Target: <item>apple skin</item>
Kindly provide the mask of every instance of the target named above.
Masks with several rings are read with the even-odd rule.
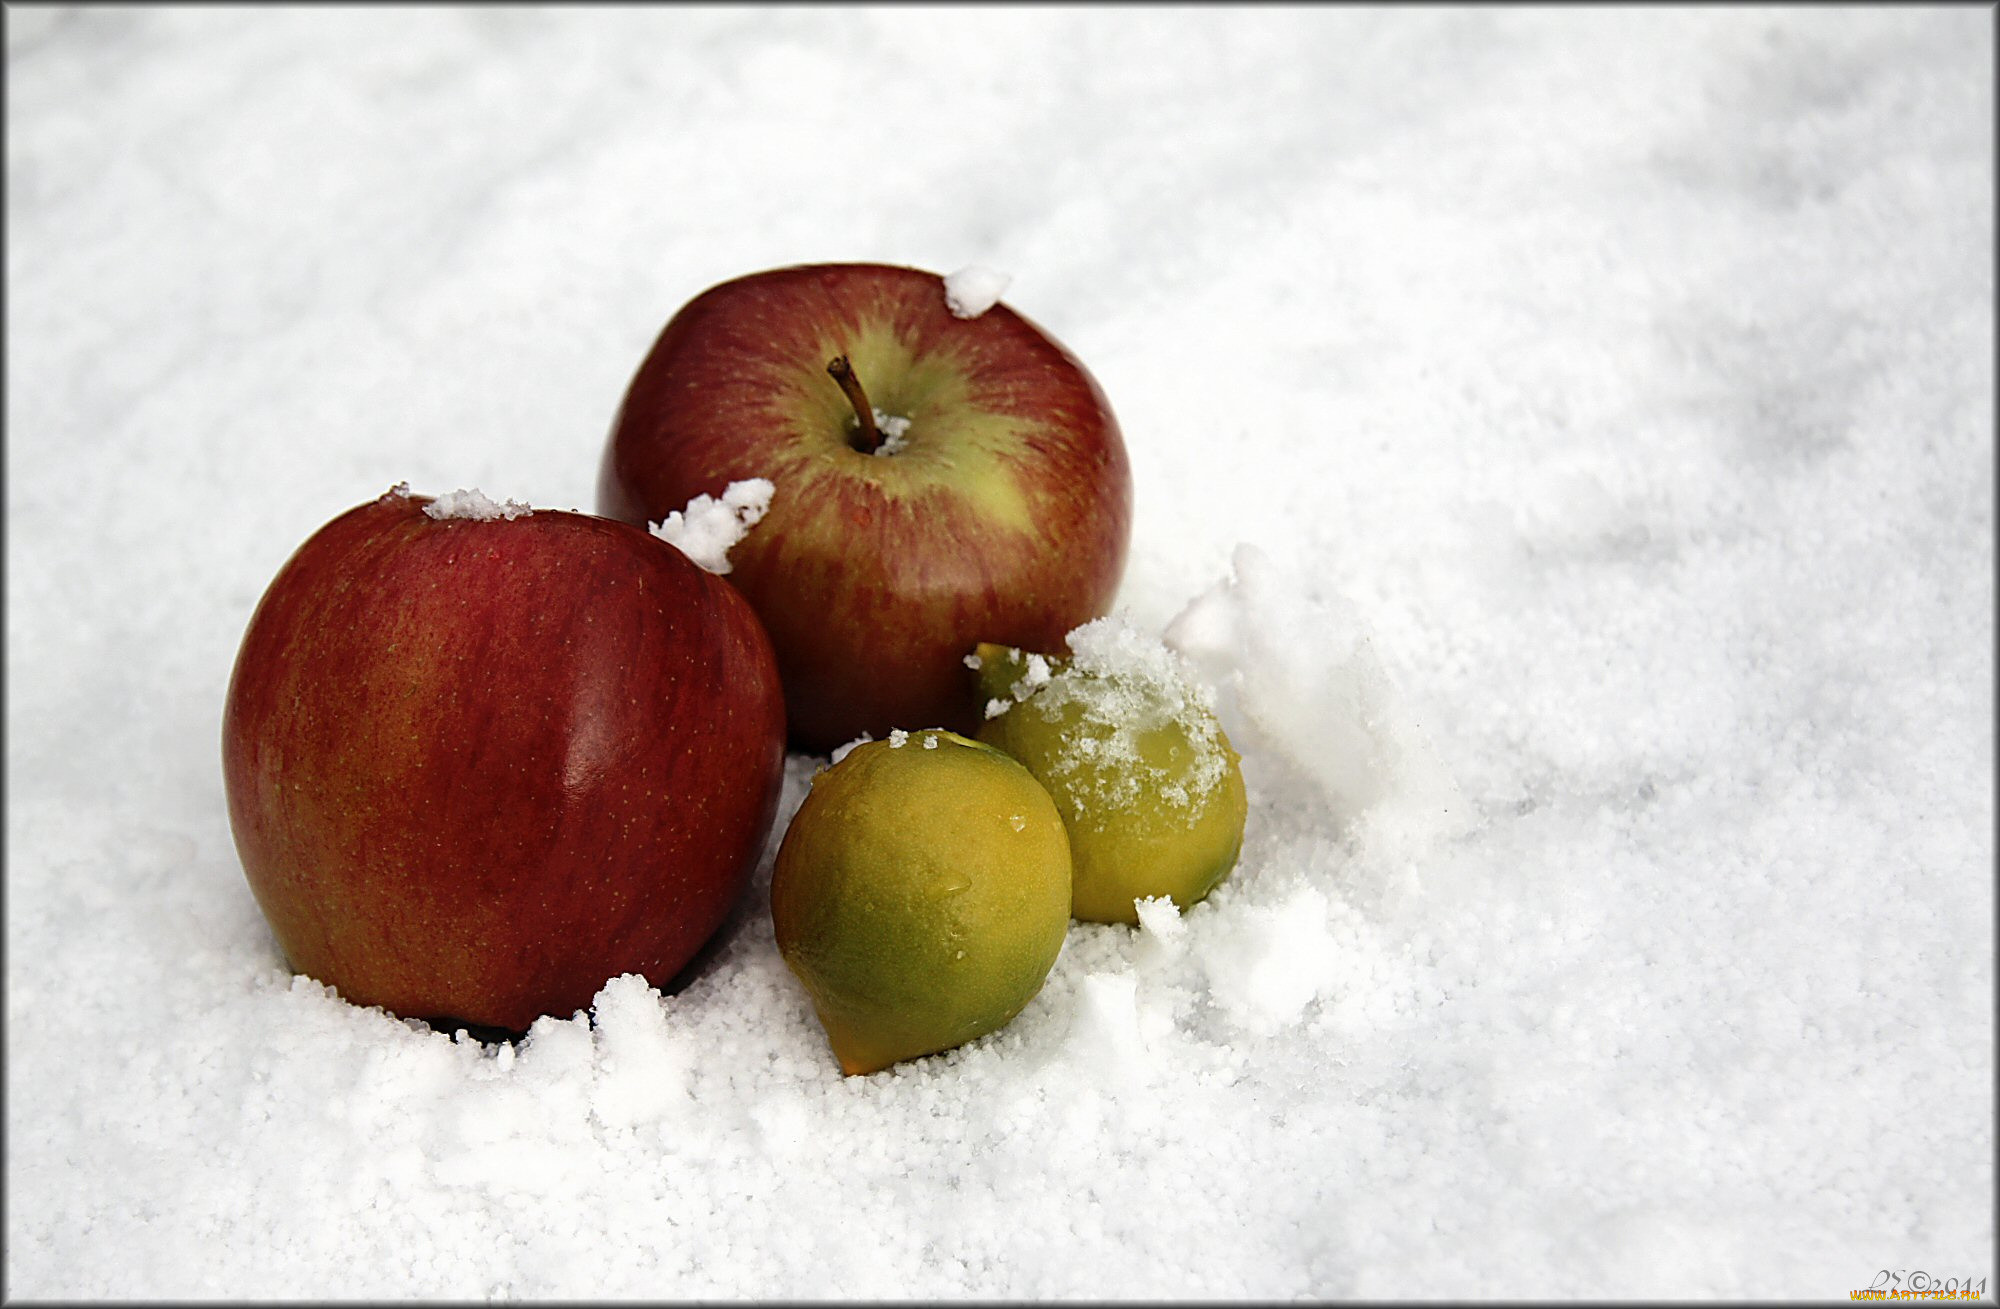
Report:
[[[430,519],[401,487],[335,518],[306,541],[280,570],[251,617],[228,687],[222,733],[224,779],[233,834],[249,884],[291,966],[337,989],[346,1000],[404,1016],[520,1033],[543,1013],[565,1017],[587,1006],[606,980],[629,971],[664,986],[713,934],[742,895],[772,825],[783,770],[783,697],[768,640],[742,597],[666,544],[622,522],[546,509],[512,520]]]
[[[771,635],[784,685],[793,746],[820,754],[864,734],[940,726],[970,736],[980,721],[962,661],[979,641],[1058,651],[1068,630],[1107,612],[1123,572],[1131,525],[1131,472],[1119,427],[1103,391],[1079,361],[1034,324],[1001,303],[970,320],[951,315],[938,274],[884,264],[787,266],[729,281],[701,293],[671,318],[632,379],[604,451],[598,489],[599,512],[635,524],[658,521],[699,494],[719,495],[730,481],[764,476],[776,487],[766,518],[731,553],[728,580],[746,595]],[[846,355],[875,409],[910,420],[906,448],[884,456],[854,448],[855,410],[826,365]]]

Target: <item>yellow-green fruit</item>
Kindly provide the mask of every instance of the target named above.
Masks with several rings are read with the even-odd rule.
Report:
[[[1108,618],[1071,633],[1072,658],[1032,655],[1007,647],[981,643],[974,656],[989,715],[978,736],[1019,760],[1052,795],[1069,834],[1073,864],[1072,914],[1084,921],[1136,923],[1136,899],[1168,895],[1183,909],[1207,896],[1233,869],[1240,853],[1248,807],[1239,758],[1217,721],[1208,696],[1167,648]]]
[[[1061,949],[1070,917],[1071,855],[1063,823],[1046,791],[1019,763],[996,749],[944,730],[925,730],[863,744],[814,777],[811,790],[785,833],[773,869],[771,904],[778,951],[806,989],[844,1073],[859,1074],[956,1046],[1007,1024],[1041,988]]]

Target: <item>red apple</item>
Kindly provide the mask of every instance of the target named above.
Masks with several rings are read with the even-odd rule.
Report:
[[[741,596],[668,545],[627,524],[577,513],[540,510],[510,519],[432,518],[428,498],[398,488],[326,524],[285,563],[252,615],[228,687],[223,726],[224,776],[233,834],[250,886],[290,964],[361,1005],[380,1005],[399,1015],[519,1032],[544,1013],[565,1017],[586,1006],[607,979],[631,971],[663,986],[715,932],[744,890],[773,820],[783,764],[783,700],[768,639]]]
[[[972,318],[954,315],[939,275],[900,266],[845,264],[778,268],[707,289],[671,318],[631,382],[608,442],[599,477],[599,511],[633,523],[655,522],[700,494],[719,495],[730,481],[763,476],[776,490],[760,527],[732,553],[729,577],[764,620],[778,657],[794,746],[820,753],[863,734],[942,726],[969,735],[980,719],[963,660],[979,641],[1061,651],[1065,633],[1107,611],[1123,571],[1131,520],[1130,469],[1118,425],[1102,390],[1078,360],[1025,317],[999,304]]]

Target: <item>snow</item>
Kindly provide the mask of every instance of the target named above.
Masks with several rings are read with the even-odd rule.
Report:
[[[383,9],[13,8],[8,9],[6,1287],[14,1298],[504,1298],[1842,1298],[1889,1270],[1994,1277],[1994,23],[1978,8]],[[1251,792],[1242,864],[1201,904],[1148,904],[1138,928],[1074,925],[1044,991],[1003,1030],[942,1056],[846,1079],[770,937],[767,858],[714,954],[673,994],[610,977],[587,1015],[547,1017],[517,1046],[484,1046],[353,1006],[284,968],[235,860],[218,771],[219,710],[236,646],[264,587],[307,535],[387,485],[507,485],[531,503],[591,506],[603,440],[629,377],[669,314],[709,284],[789,262],[864,259],[950,270],[971,251],[1022,274],[1025,312],[1089,364],[1127,432],[1136,518],[1117,614],[1172,641],[1213,686]],[[826,759],[789,759],[781,824]]]
[[[977,265],[968,265],[946,275],[944,279],[944,290],[949,310],[956,317],[963,319],[977,318],[993,307],[1011,282],[1011,275]]]
[[[1328,587],[1285,570],[1255,545],[1241,544],[1234,550],[1230,573],[1193,600],[1166,628],[1165,643],[1190,659],[1206,687],[1214,689],[1224,731],[1245,758],[1246,773],[1265,770],[1261,790],[1307,804],[1318,802],[1333,819],[1350,827],[1362,824],[1415,856],[1440,839],[1463,832],[1467,814],[1455,782],[1424,727],[1376,655],[1357,605]]]
[[[776,487],[768,478],[752,478],[729,482],[720,498],[698,493],[682,510],[670,511],[662,521],[648,525],[651,534],[673,545],[704,570],[722,575],[732,571],[728,553],[767,512]]]
[[[895,455],[908,447],[908,433],[912,420],[906,416],[889,414],[878,408],[871,406],[871,415],[881,434],[882,440],[871,453],[877,457]]]
[[[422,508],[425,515],[436,520],[462,519],[476,521],[512,520],[533,514],[532,508],[525,503],[511,499],[499,504],[477,489],[461,488],[436,497]]]

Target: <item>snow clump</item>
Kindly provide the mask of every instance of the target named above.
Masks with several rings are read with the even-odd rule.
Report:
[[[902,452],[908,445],[907,435],[912,421],[908,416],[892,415],[871,405],[871,413],[882,438],[880,443],[871,453],[876,456],[889,456]]]
[[[1269,1033],[1298,1021],[1309,1004],[1334,992],[1340,976],[1341,949],[1328,921],[1334,905],[1320,888],[1305,883],[1275,905],[1241,905],[1235,913],[1212,922],[1194,941],[1194,951],[1201,960],[1213,1002],[1237,1025],[1250,1032]]]
[[[1189,603],[1165,630],[1164,642],[1185,657],[1215,691],[1222,724],[1246,760],[1246,780],[1278,794],[1301,786],[1305,797],[1324,803],[1336,818],[1413,853],[1462,828],[1464,809],[1455,781],[1380,662],[1353,604],[1337,594],[1321,594],[1308,579],[1284,576],[1276,562],[1253,545],[1237,545],[1231,574]],[[1278,771],[1252,779],[1269,763]]]
[[[729,482],[720,499],[704,494],[696,495],[683,510],[674,511],[648,528],[654,536],[673,545],[697,565],[714,574],[727,574],[732,567],[727,554],[767,512],[774,492],[773,483],[764,477]]]
[[[996,304],[1011,281],[1011,275],[976,265],[971,265],[960,269],[945,277],[944,286],[947,305],[953,315],[962,319],[971,319],[982,315]]]
[[[423,512],[429,517],[436,520],[462,519],[480,521],[503,519],[509,521],[532,514],[533,510],[525,503],[510,499],[503,503],[497,503],[477,489],[462,488],[436,498],[424,506]]]

